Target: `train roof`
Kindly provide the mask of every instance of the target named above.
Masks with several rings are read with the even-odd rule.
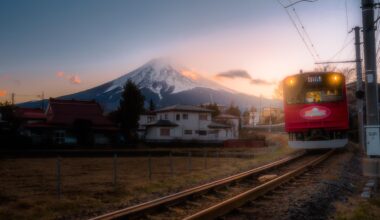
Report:
[[[324,74],[338,74],[343,76],[344,78],[344,76],[341,72],[325,71],[311,71],[309,72],[304,72],[296,74],[290,75],[285,77],[284,80],[290,77],[293,77],[305,75],[309,75]]]

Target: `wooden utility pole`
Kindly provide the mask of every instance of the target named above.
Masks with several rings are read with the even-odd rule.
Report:
[[[360,29],[357,25],[354,29],[355,33],[355,42],[356,62],[356,69],[357,73],[356,90],[358,92],[363,91],[362,74],[361,54],[360,51]],[[362,98],[358,98],[356,99],[356,103],[358,118],[358,124],[359,142],[360,148],[364,150],[365,153],[364,136],[364,132],[363,111],[363,100]]]
[[[364,54],[365,74],[365,79],[366,113],[367,125],[379,125],[378,100],[378,93],[376,61],[376,47],[375,36],[374,13],[373,9],[374,5],[373,0],[362,0],[362,9],[363,31]]]

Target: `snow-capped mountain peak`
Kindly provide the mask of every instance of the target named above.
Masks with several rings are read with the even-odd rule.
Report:
[[[161,99],[163,94],[172,94],[192,89],[198,87],[202,87],[220,90],[228,90],[228,89],[212,81],[200,76],[199,74],[166,59],[153,59],[137,69],[114,80],[109,88],[104,91],[105,93],[116,89],[122,91],[122,88],[128,80],[132,80],[139,88],[146,88],[157,94]]]

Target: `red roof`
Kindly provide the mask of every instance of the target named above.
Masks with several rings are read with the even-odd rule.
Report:
[[[29,119],[46,119],[46,115],[44,113],[41,109],[25,108],[17,108],[15,111],[15,116],[19,118],[28,120]]]
[[[97,102],[93,101],[66,100],[50,99],[49,104],[47,111],[47,122],[50,124],[58,124],[71,125],[77,120],[87,120],[91,122],[93,126],[113,126],[114,124],[106,118],[103,114],[102,108],[100,106]]]

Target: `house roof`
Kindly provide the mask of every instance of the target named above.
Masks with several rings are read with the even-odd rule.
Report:
[[[213,112],[213,111],[208,109],[195,106],[187,105],[173,105],[168,107],[162,108],[156,111],[157,112],[168,112],[172,111],[191,112]]]
[[[149,111],[151,110],[147,111],[146,111],[140,115],[155,115],[157,114],[153,111]]]
[[[216,115],[215,119],[239,119],[239,117],[233,115],[227,114],[221,114],[217,116]]]
[[[211,122],[208,126],[210,128],[231,128],[231,126],[229,125],[224,124],[215,122]]]
[[[146,126],[159,127],[175,127],[179,125],[168,120],[159,120],[151,124],[146,124]]]
[[[15,111],[15,116],[21,119],[46,119],[46,115],[44,113],[42,109],[32,108],[17,108]]]
[[[103,114],[103,112],[100,106],[97,102],[93,101],[64,100],[50,99],[49,104],[47,111],[47,122],[53,124],[60,124],[71,125],[77,120],[86,120],[91,122],[93,126],[113,126],[113,123],[108,120]]]

